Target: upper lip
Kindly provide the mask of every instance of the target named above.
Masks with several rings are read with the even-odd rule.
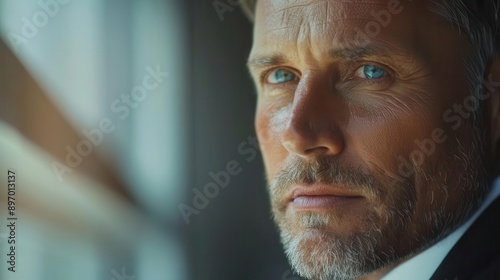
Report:
[[[321,184],[315,184],[308,186],[298,186],[293,188],[289,196],[289,200],[293,200],[300,196],[328,196],[349,197],[361,197],[363,196],[343,187],[336,186]]]

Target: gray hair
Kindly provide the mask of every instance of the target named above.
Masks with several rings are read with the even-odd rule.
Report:
[[[486,90],[482,82],[485,77],[486,68],[497,53],[499,49],[500,35],[498,31],[499,25],[499,12],[500,5],[498,0],[434,0],[430,10],[442,17],[453,25],[459,34],[467,38],[471,45],[472,53],[464,62],[468,72],[468,81],[472,91],[472,95],[476,97],[481,92]],[[479,112],[482,112],[483,104],[481,104],[480,109],[474,112],[475,119],[479,118]]]
[[[482,82],[489,73],[486,72],[489,65],[499,52],[500,48],[499,20],[500,4],[500,0],[433,0],[432,11],[442,17],[453,25],[461,35],[466,37],[471,45],[472,51],[464,62],[468,76],[468,83],[471,90],[471,98],[477,101],[482,100],[479,96],[489,89],[487,84]],[[479,102],[478,109],[472,112],[474,128],[472,137],[486,139],[486,130],[484,126],[486,122],[482,121],[486,117],[484,113],[485,106],[485,102]],[[495,158],[498,158],[498,154],[500,150],[500,141],[496,145]],[[484,145],[475,147],[479,153],[484,154]],[[493,172],[497,172],[500,166],[498,161],[495,162],[496,166],[492,168]]]

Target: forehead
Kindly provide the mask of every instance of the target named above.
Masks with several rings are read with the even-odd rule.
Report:
[[[304,21],[314,21],[319,20],[323,22],[332,21],[336,21],[343,18],[350,17],[365,17],[370,14],[371,10],[386,7],[389,1],[383,0],[350,0],[346,1],[332,0],[294,0],[290,1],[282,0],[259,0],[257,7],[257,14],[264,14],[266,24],[273,24],[282,27],[291,26],[300,24]]]
[[[255,46],[278,47],[286,47],[288,43],[297,47],[304,43],[313,44],[324,43],[329,45],[336,44],[348,44],[361,35],[370,39],[379,40],[389,37],[397,37],[410,41],[422,28],[422,19],[428,17],[430,13],[427,7],[430,1],[421,0],[417,1],[407,0],[293,0],[289,1],[283,0],[257,0],[254,40]]]

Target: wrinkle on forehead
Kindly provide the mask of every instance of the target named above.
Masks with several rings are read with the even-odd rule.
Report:
[[[272,33],[286,29],[290,29],[289,35],[297,36],[303,39],[307,37],[316,35],[321,36],[328,32],[338,23],[345,21],[365,21],[372,20],[371,12],[386,7],[388,1],[374,0],[353,0],[349,1],[331,0],[304,0],[286,1],[288,0],[276,1],[264,0],[261,7],[262,11],[266,15],[264,24],[267,28],[266,33]]]

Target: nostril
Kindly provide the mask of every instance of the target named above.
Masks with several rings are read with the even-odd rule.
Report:
[[[327,147],[323,146],[319,146],[317,147],[306,149],[304,154],[307,156],[316,156],[314,157],[320,156],[324,156],[329,154],[330,153],[330,149]]]
[[[282,139],[282,146],[291,153],[302,157],[317,156],[335,156],[341,153],[345,146],[344,140],[342,134],[338,128],[333,128],[330,126],[317,126],[316,128],[306,125],[299,126],[290,126],[283,132]],[[318,129],[320,127],[323,129]]]

